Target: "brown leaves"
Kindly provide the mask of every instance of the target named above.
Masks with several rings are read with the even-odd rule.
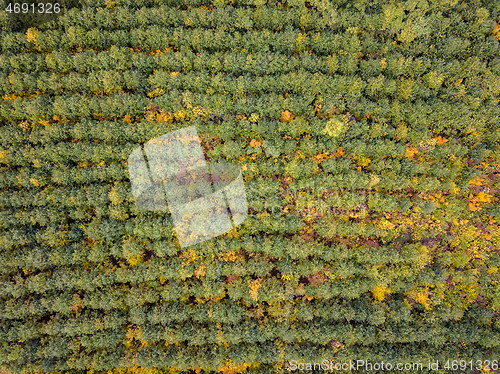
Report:
[[[238,277],[238,275],[235,275],[232,274],[228,275],[224,282],[229,283],[230,283]]]
[[[335,339],[333,339],[329,342],[332,349],[336,350],[344,345],[340,342]]]
[[[104,116],[100,113],[93,113],[94,119],[96,119],[100,121],[104,120]]]
[[[251,366],[249,363],[245,363],[239,364],[239,365],[233,362],[229,359],[227,359],[226,363],[222,366],[217,369],[218,374],[220,372],[223,374],[235,374],[244,372],[248,369],[247,368]]]
[[[254,301],[257,301],[258,299],[258,294],[259,290],[262,286],[262,279],[258,278],[258,279],[251,281],[249,279],[248,283],[249,289],[250,287],[249,293],[251,297]]]
[[[164,54],[168,52],[173,50],[173,47],[169,47],[164,49],[163,51],[159,49],[157,50],[153,50],[148,53],[151,55],[159,55]]]
[[[448,141],[449,140],[441,136],[438,136],[436,139],[436,144],[441,145],[443,145],[447,143]]]
[[[300,236],[304,241],[308,241],[312,239],[316,236],[316,233],[313,227],[312,227],[308,225],[306,226],[304,226],[300,231]]]
[[[319,153],[312,156],[311,158],[316,162],[320,163],[324,161],[325,159],[329,158],[326,154],[320,151]]]
[[[418,149],[415,147],[407,146],[405,152],[405,156],[409,159],[415,159],[415,157],[418,153]]]
[[[478,177],[474,179],[469,181],[468,183],[474,186],[479,186],[483,185],[483,184],[485,181],[485,179]]]
[[[160,110],[160,112],[156,114],[156,122],[168,122],[174,118],[174,115],[171,113],[163,111],[165,110]]]
[[[333,158],[340,157],[340,156],[344,156],[345,154],[345,152],[341,146],[340,146],[337,151],[333,154],[332,155]]]
[[[9,94],[2,96],[2,99],[5,100],[12,101],[14,102],[19,97],[14,94]]]
[[[293,180],[293,178],[289,176],[281,176],[277,178],[279,179],[279,180],[283,189],[287,189],[290,184]]]
[[[160,108],[159,106],[155,104],[155,105],[145,108],[144,114],[145,116],[150,115],[155,115],[160,112]]]
[[[491,201],[491,196],[481,191],[475,197],[473,194],[469,194],[469,201],[468,206],[469,210],[473,211],[477,211],[482,209],[482,207],[478,205],[480,204],[478,203],[490,203]]]
[[[252,139],[250,142],[250,146],[256,148],[254,147],[259,147],[262,143],[262,141],[257,141],[256,139]]]
[[[74,311],[78,311],[78,309],[83,308],[84,305],[83,300],[82,300],[80,295],[76,293],[74,294],[73,295],[73,304],[70,308]]]
[[[23,121],[20,125],[21,128],[25,131],[31,131],[32,129],[32,127],[30,123],[26,121]]]
[[[52,117],[54,121],[56,121],[60,123],[64,122],[64,119],[59,115],[55,115]]]
[[[235,262],[238,258],[242,257],[236,252],[231,250],[226,251],[226,252],[219,254],[218,259],[227,262]]]
[[[292,119],[293,121],[294,116],[290,111],[286,110],[281,113],[280,120],[281,122],[285,122],[289,123]]]
[[[495,24],[495,28],[492,33],[494,35],[500,40],[500,24],[496,23]]]
[[[327,279],[325,275],[324,275],[322,271],[319,271],[319,272],[307,276],[307,279],[311,285],[311,286],[315,287],[320,285],[322,283]]]
[[[41,118],[38,120],[38,124],[39,123],[45,127],[46,127],[50,126],[50,122],[48,120]]]
[[[221,139],[214,136],[210,134],[207,133],[205,134],[198,135],[203,149],[203,152],[205,156],[205,158],[209,159],[208,155],[209,151],[213,150],[216,146],[222,142]],[[244,156],[242,160],[240,157],[240,161],[244,161]]]

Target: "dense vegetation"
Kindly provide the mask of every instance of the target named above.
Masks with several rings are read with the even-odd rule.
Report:
[[[61,372],[176,372],[270,373],[286,371],[290,361],[314,362],[368,359],[372,362],[419,362],[455,360],[499,360],[500,339],[500,106],[499,2],[486,0],[332,1],[218,0],[203,3],[198,0],[87,0],[54,20],[21,30],[4,12],[0,13],[0,282],[0,367],[10,373]],[[131,151],[154,137],[195,124],[208,162],[231,162],[243,169],[249,206],[247,221],[226,235],[180,250],[169,213],[141,211],[134,204],[126,162]]]

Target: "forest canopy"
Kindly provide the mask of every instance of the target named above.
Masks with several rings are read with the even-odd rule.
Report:
[[[354,361],[439,363],[441,373],[452,372],[451,359],[476,363],[497,360],[500,344],[500,104],[500,8],[497,1],[276,0],[85,0],[66,4],[62,15],[35,24],[21,14],[9,14],[5,0],[0,11],[0,366],[1,373],[282,373],[291,368],[290,362]],[[181,249],[170,212],[140,210],[134,202],[127,161],[132,151],[153,138],[195,125],[207,163],[231,163],[241,169],[249,208],[245,221],[224,235]]]

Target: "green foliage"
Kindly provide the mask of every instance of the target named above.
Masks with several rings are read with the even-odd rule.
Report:
[[[347,129],[347,125],[342,119],[337,116],[327,121],[324,129],[322,133],[331,137],[334,138],[338,137],[344,133]]]
[[[176,367],[179,372],[279,372],[290,360],[359,360],[402,362],[490,359],[498,352],[500,294],[499,225],[498,167],[499,157],[498,105],[500,66],[498,7],[491,1],[380,2],[239,0],[206,2],[190,0],[99,1],[68,9],[57,20],[29,28],[14,22],[0,22],[0,263],[0,370],[12,373],[44,372],[161,373]],[[190,124],[197,126],[208,162],[228,161],[241,167],[250,211],[244,223],[222,236],[185,249],[179,248],[169,213],[139,211],[132,196],[126,159],[139,144]]]

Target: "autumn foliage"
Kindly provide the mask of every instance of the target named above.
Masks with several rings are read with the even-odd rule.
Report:
[[[61,14],[57,22],[21,29],[0,13],[0,372],[5,374],[56,373],[134,374],[193,373],[280,373],[290,369],[291,360],[323,361],[422,362],[497,360],[500,343],[500,138],[498,100],[500,93],[500,31],[495,1],[229,1],[107,1],[85,2]],[[169,211],[141,211],[134,202],[127,159],[134,149],[161,135],[192,125],[196,126],[207,163],[227,162],[241,169],[249,211],[244,223],[218,237],[181,250]]]

